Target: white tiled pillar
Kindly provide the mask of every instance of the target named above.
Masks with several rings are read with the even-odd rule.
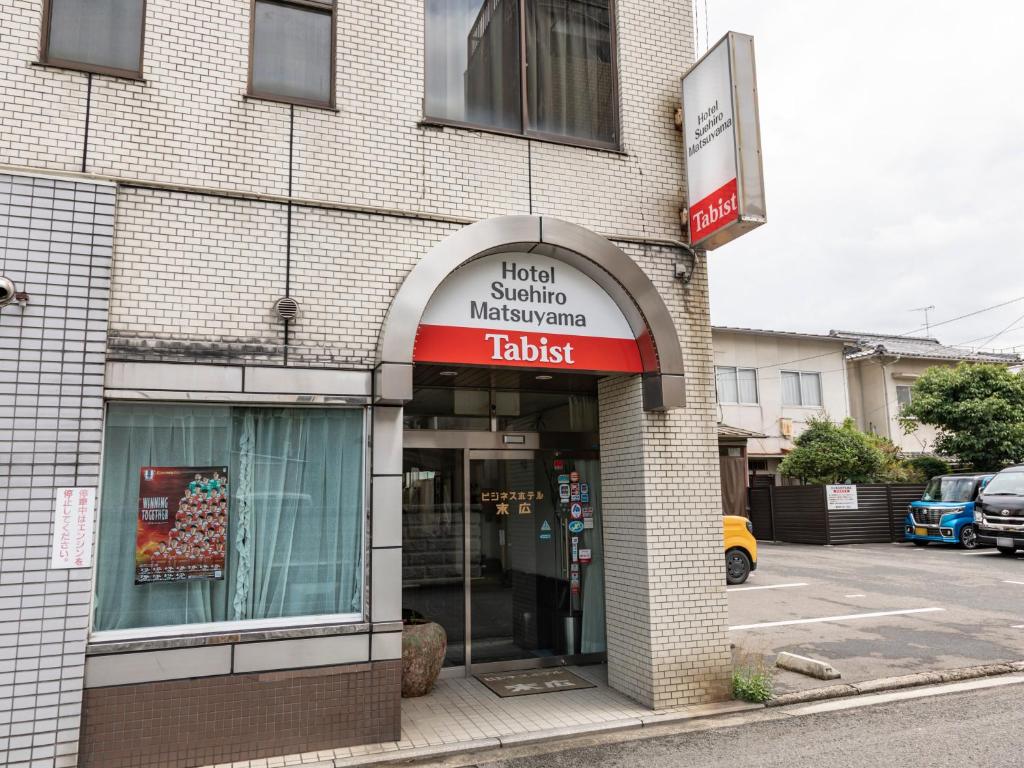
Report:
[[[702,410],[682,408],[666,413],[643,412],[640,377],[602,379],[599,392],[609,682],[612,687],[654,709],[726,699],[730,668],[718,462],[713,419]]]

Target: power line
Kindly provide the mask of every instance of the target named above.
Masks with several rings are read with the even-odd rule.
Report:
[[[1024,300],[1024,295],[1016,298],[980,309],[966,314],[943,321],[937,323],[933,323],[928,326],[921,326],[913,330],[898,334],[890,334],[893,336],[909,336],[922,330],[929,330],[938,327],[999,308]]]
[[[1024,314],[1023,314],[1014,320],[1007,326],[976,347],[974,349],[980,349],[989,344],[997,338],[1001,336],[1008,331],[1015,325],[1024,319]]]

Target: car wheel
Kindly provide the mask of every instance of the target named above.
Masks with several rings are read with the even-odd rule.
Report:
[[[979,546],[975,527],[971,524],[966,524],[961,529],[958,537],[960,544],[964,549],[971,550],[975,549]]]
[[[751,567],[750,559],[742,550],[734,549],[726,553],[727,584],[732,585],[742,584],[746,581],[749,575]]]
[[[1000,554],[1007,556],[1015,556],[1016,552],[1016,549],[1012,547],[997,547]]]
[[[930,543],[927,541],[919,540],[915,540],[912,542],[914,546],[919,547],[924,547],[928,545]]]

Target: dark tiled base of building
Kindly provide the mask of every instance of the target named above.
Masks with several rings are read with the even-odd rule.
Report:
[[[84,711],[79,764],[81,768],[182,768],[399,739],[400,731],[401,660],[334,667],[213,677],[89,689],[84,692]]]

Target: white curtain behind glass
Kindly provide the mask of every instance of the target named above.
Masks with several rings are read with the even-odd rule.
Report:
[[[756,373],[755,369],[745,368],[739,368],[736,372],[737,387],[738,395],[738,402],[746,404],[754,404],[758,402],[756,378]]]
[[[783,404],[788,405],[800,405],[801,401],[800,378],[800,374],[793,372],[782,372],[781,377],[783,400]]]
[[[359,613],[362,593],[363,449],[362,411],[354,409],[233,409],[228,406],[111,405],[107,420],[100,528],[98,543],[95,630],[107,630],[307,615]],[[225,580],[134,584],[136,523],[141,466],[207,466],[228,465],[231,488],[227,574]]]
[[[240,464],[253,467],[250,473],[242,472],[237,489],[238,526],[246,535],[235,539],[235,549],[240,555],[250,553],[247,564],[240,561],[233,605],[234,619],[271,618],[358,612],[361,606],[362,422],[359,410],[267,409],[241,414],[235,418],[240,447]]]
[[[140,404],[111,406],[107,418],[100,527],[97,549],[96,575],[95,628],[101,630],[221,621],[227,618],[228,587],[226,580],[134,584],[136,527],[138,513],[140,469],[146,466],[229,466],[229,478],[233,478],[237,465],[231,460],[231,417],[229,408]]]

